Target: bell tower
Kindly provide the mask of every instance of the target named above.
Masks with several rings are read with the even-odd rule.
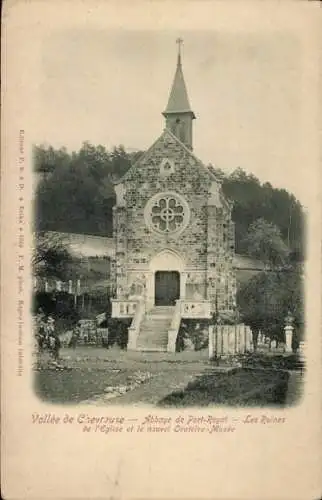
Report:
[[[176,41],[178,48],[177,65],[175,75],[170,94],[166,110],[162,113],[166,120],[166,127],[184,144],[190,149],[193,150],[192,143],[193,145],[192,136],[192,121],[196,118],[194,113],[191,109],[188,97],[187,90],[184,79],[183,74],[181,58],[181,47],[183,43],[183,39],[179,38]]]

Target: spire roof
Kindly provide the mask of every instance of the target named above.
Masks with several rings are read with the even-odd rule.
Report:
[[[178,38],[177,42],[179,46],[176,71],[169,98],[168,103],[166,109],[163,114],[181,113],[185,113],[189,112],[193,114],[193,118],[196,118],[190,106],[186,85],[184,79],[182,68],[181,57],[180,45],[182,42],[182,40]]]

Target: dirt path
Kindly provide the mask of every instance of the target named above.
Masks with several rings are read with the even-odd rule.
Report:
[[[138,407],[155,405],[167,395],[175,391],[182,389],[187,386],[189,382],[193,380],[203,372],[199,370],[195,371],[191,371],[188,373],[181,371],[158,373],[154,375],[152,379],[133,390],[108,402],[109,405],[118,404],[130,405],[134,407]]]

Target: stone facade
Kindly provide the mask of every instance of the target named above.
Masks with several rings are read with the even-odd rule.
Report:
[[[222,194],[220,183],[209,169],[204,166],[178,138],[166,128],[160,137],[148,151],[130,170],[116,187],[117,202],[114,208],[114,232],[116,257],[115,275],[117,299],[125,299],[137,294],[144,294],[149,307],[154,306],[154,275],[158,268],[179,271],[181,283],[180,298],[212,301],[212,310],[234,310],[236,286],[233,268],[234,244],[234,225],[231,220],[231,206]],[[178,194],[188,208],[186,228],[172,232],[158,232],[148,223],[146,209],[153,196],[164,194]],[[169,161],[171,172],[166,176],[161,166],[165,159]]]
[[[192,152],[192,127],[195,116],[190,107],[181,64],[181,56],[179,52],[176,71],[167,107],[163,114],[165,118],[165,129],[156,141],[115,186],[117,200],[114,209],[114,228],[115,258],[112,280],[115,285],[117,301],[129,301],[141,296],[144,303],[144,311],[148,311],[157,305],[157,296],[163,298],[163,304],[168,305],[166,296],[169,292],[169,304],[174,305],[177,299],[189,301],[188,309],[193,306],[193,302],[208,303],[212,312],[234,312],[236,296],[236,280],[233,265],[234,249],[234,225],[231,219],[231,204],[223,195],[220,182],[211,168],[206,167]]]

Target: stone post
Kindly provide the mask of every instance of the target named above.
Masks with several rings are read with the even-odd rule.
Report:
[[[292,344],[293,326],[291,325],[286,325],[284,329],[285,333],[285,338],[286,342],[285,347],[285,352],[290,353],[292,352]]]
[[[223,353],[221,353],[225,355],[229,354],[229,332],[230,326],[224,325],[222,329],[223,329]]]
[[[250,352],[251,350],[251,330],[249,326],[246,326],[245,329],[245,350],[246,352]]]
[[[294,319],[290,311],[289,311],[285,319],[285,325],[284,329],[285,333],[285,352],[290,353],[292,352],[292,338],[294,327],[293,328],[293,323]]]

